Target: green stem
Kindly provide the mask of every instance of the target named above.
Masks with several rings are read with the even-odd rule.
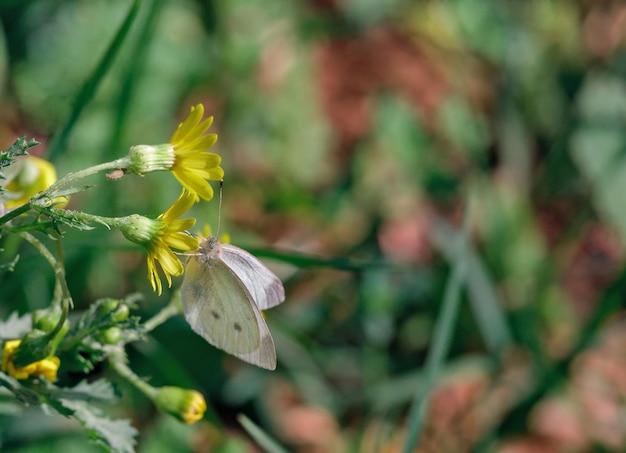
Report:
[[[52,218],[56,217],[83,221],[89,223],[97,223],[105,226],[109,229],[119,225],[121,219],[125,218],[108,217],[91,214],[85,212],[58,208],[41,206],[34,204],[33,207],[39,212],[47,216]]]
[[[49,229],[54,227],[54,223],[50,221],[46,221],[44,222],[35,222],[30,224],[17,226],[13,227],[14,226],[8,226],[3,228],[3,231],[16,234],[17,233],[32,231],[42,231],[40,232],[48,231]]]
[[[127,365],[127,356],[125,351],[122,346],[120,346],[113,349],[108,356],[108,360],[110,365],[116,373],[125,379],[152,400],[157,395],[158,390],[151,386],[135,374]]]
[[[14,209],[10,211],[1,217],[0,218],[0,225],[2,225],[8,222],[14,218],[28,211],[31,207],[29,203],[27,203]]]
[[[55,338],[59,333],[68,317],[70,307],[73,307],[73,301],[67,283],[63,266],[61,262],[55,259],[55,258],[45,246],[45,245],[32,235],[26,232],[23,232],[19,234],[27,241],[37,249],[48,262],[53,269],[55,274],[57,284],[60,289],[61,295],[61,316],[55,328],[49,333],[50,341],[53,345],[55,342]]]
[[[183,312],[181,299],[180,295],[180,291],[176,291],[167,306],[162,309],[155,315],[143,324],[144,332],[146,333],[151,331],[172,317],[180,314]]]
[[[59,190],[81,179],[105,170],[114,170],[126,168],[130,163],[127,157],[124,157],[113,161],[100,164],[75,172],[69,173],[50,186],[46,191],[50,198],[54,198]]]

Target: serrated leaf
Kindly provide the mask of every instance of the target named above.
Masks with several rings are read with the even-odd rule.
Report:
[[[63,358],[63,365],[65,370],[80,372],[86,374],[92,371],[97,363],[101,362],[106,356],[106,352],[102,349],[101,344],[85,340],[78,345],[78,346],[67,353]]]
[[[0,339],[6,340],[11,339],[21,338],[32,329],[32,320],[30,312],[20,317],[16,312],[12,312],[9,316],[6,321],[0,321]]]
[[[128,419],[114,420],[102,416],[100,409],[83,401],[62,399],[60,401],[63,406],[73,411],[73,417],[76,418],[92,440],[111,451],[118,453],[134,453],[135,438],[138,433]]]
[[[88,401],[92,400],[113,402],[118,398],[111,383],[105,379],[100,379],[93,382],[82,381],[72,388],[61,388],[51,396],[60,400],[79,400]]]
[[[12,377],[0,371],[0,385],[1,385],[6,388],[15,393],[18,389],[19,389],[20,385],[18,381]]]
[[[36,391],[27,387],[22,386],[19,381],[8,375],[0,371],[0,385],[1,385],[11,391],[19,401],[27,405],[38,406],[41,404],[41,399],[40,394]]]
[[[33,139],[27,141],[24,136],[19,138],[5,151],[0,153],[0,168],[3,168],[15,162],[15,157],[28,154],[27,149],[39,144],[40,143]]]
[[[92,188],[96,186],[92,184],[90,185],[85,185],[63,189],[55,191],[47,195],[52,198],[63,197],[68,197],[71,195],[78,193],[83,192]]]
[[[80,230],[90,230],[95,228],[90,226],[88,222],[78,216],[78,212],[50,207],[42,207],[38,209],[38,210],[52,219],[54,222],[61,223]]]

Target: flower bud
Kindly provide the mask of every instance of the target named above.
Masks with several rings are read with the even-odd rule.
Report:
[[[62,315],[61,310],[45,309],[41,309],[33,312],[32,319],[32,324],[34,329],[37,329],[47,333],[53,330],[57,325]]]
[[[169,144],[162,144],[160,145],[138,145],[130,147],[128,155],[129,163],[127,170],[128,173],[141,175],[156,171],[169,171],[173,166],[175,162],[175,155],[173,146]]]
[[[148,248],[152,242],[159,237],[160,233],[165,227],[164,223],[158,220],[154,220],[137,214],[132,214],[132,215],[116,219],[116,223],[115,226],[119,228],[123,235],[130,241]]]
[[[125,304],[120,304],[118,308],[112,313],[111,318],[114,322],[119,323],[120,323],[127,320],[129,315],[129,307]]]
[[[19,158],[15,164],[7,172],[7,182],[4,188],[6,191],[2,196],[5,202],[6,208],[14,208],[25,204],[37,193],[46,189],[57,180],[56,170],[53,164],[45,160],[31,155],[27,155]],[[57,203],[65,204],[66,200],[62,197],[54,200]]]
[[[105,330],[101,333],[100,338],[103,343],[112,345],[119,343],[122,338],[122,331],[118,326],[114,326]]]
[[[153,401],[160,410],[167,413],[188,424],[194,423],[200,420],[203,416],[206,409],[206,402],[202,394],[194,390],[190,390],[172,386],[168,386],[157,389],[157,394],[153,397]]]
[[[14,361],[16,352],[22,343],[22,340],[11,340],[4,343],[1,367],[2,371],[19,380],[27,379],[32,376],[42,376],[50,382],[54,382],[57,377],[57,373],[60,366],[60,359],[55,356],[50,356],[38,361],[34,361],[24,366],[17,366]]]

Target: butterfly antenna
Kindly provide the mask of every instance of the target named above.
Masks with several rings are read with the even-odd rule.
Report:
[[[219,233],[221,225],[221,211],[222,207],[223,191],[223,179],[220,180],[219,193],[218,214],[217,226],[217,230],[215,236],[217,238],[219,238]]]

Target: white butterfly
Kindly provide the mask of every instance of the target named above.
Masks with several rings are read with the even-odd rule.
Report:
[[[248,252],[229,244],[221,244],[216,237],[209,237],[200,243],[198,254],[192,255],[188,260],[181,289],[182,302],[186,319],[194,331],[200,335],[211,344],[245,361],[270,370],[276,369],[276,356],[274,343],[261,311],[277,305],[285,300],[283,284],[266,266]]]

